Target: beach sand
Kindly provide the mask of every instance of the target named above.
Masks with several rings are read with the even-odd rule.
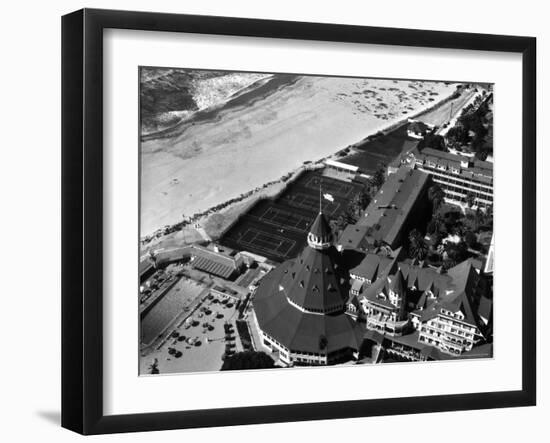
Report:
[[[314,161],[333,154],[351,144],[392,124],[431,106],[452,94],[456,89],[456,84],[368,79],[319,77],[301,77],[263,96],[236,106],[227,106],[212,113],[212,118],[201,119],[172,132],[171,136],[141,142],[141,237],[148,235],[160,227],[182,221],[182,215],[191,216],[278,178],[300,166],[304,161]]]

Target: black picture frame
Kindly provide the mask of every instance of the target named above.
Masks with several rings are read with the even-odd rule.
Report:
[[[95,434],[326,419],[526,406],[536,405],[536,79],[536,38],[525,37],[401,29],[204,16],[85,9],[66,15],[62,20],[62,426],[83,434]],[[523,161],[522,192],[523,249],[522,266],[522,389],[514,391],[282,405],[106,416],[103,411],[102,271],[103,259],[103,170],[103,112],[103,30],[109,28],[326,41],[509,52],[522,54],[522,92],[522,157]]]

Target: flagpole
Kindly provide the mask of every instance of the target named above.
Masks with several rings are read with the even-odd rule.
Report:
[[[319,213],[322,213],[322,195],[321,184],[321,180],[320,178],[319,189],[319,209],[320,209]]]

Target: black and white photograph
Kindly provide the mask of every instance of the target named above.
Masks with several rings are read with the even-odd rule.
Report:
[[[493,276],[495,271],[493,221],[493,168],[496,157],[493,144],[494,85],[445,79],[367,78],[257,72],[220,71],[179,67],[140,66],[136,74],[139,80],[139,258],[139,372],[140,376],[237,370],[399,363],[422,364],[444,360],[493,359]]]
[[[132,0],[31,2],[6,2],[2,32],[2,214],[3,238],[2,335],[7,341],[2,378],[2,441],[73,443],[93,435],[93,441],[262,443],[337,442],[347,438],[381,442],[400,437],[410,443],[516,442],[543,433],[550,413],[550,383],[540,383],[550,367],[550,328],[546,328],[545,269],[550,268],[550,203],[550,157],[542,142],[550,112],[550,30],[544,3],[527,0],[517,5],[466,0],[446,8],[436,0],[376,2],[319,2],[232,0],[189,2]]]

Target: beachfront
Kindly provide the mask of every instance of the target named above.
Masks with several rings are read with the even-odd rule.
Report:
[[[198,121],[191,125],[182,125],[180,133],[175,132],[171,137],[145,141],[141,143],[142,164],[141,187],[141,237],[150,234],[162,226],[179,222],[183,216],[191,216],[283,176],[307,161],[314,161],[328,156],[396,122],[413,115],[449,96],[456,90],[456,85],[439,82],[422,82],[368,79],[303,77],[262,97],[256,96],[245,105],[222,108],[212,114],[212,118]]]

